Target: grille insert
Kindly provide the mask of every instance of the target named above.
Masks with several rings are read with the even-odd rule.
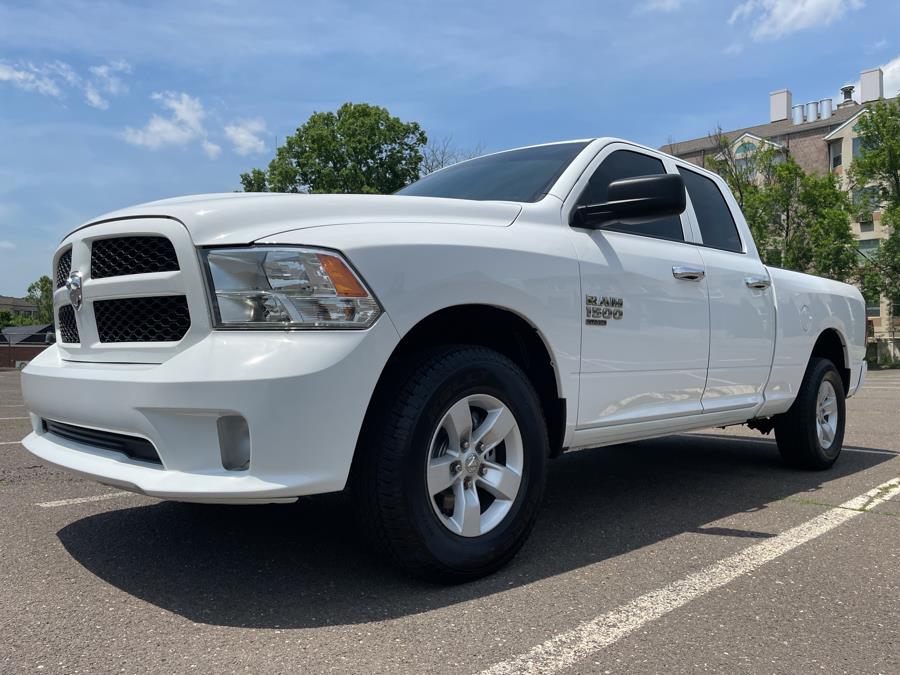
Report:
[[[146,342],[171,342],[180,340],[186,333],[191,325],[187,302],[184,295],[126,298],[95,301],[93,305],[99,339],[103,343]]]
[[[80,339],[74,312],[72,305],[65,305],[59,308],[58,319],[60,332],[63,343],[79,343]]]
[[[70,248],[61,254],[58,260],[55,274],[56,288],[64,287],[71,272],[72,254],[72,249]]]
[[[176,271],[180,269],[173,244],[168,238],[157,236],[131,236],[97,240],[93,242],[91,253],[91,277],[95,279],[126,275],[171,271]]]
[[[99,448],[120,452],[133,459],[161,465],[161,461],[157,452],[152,443],[143,438],[72,425],[44,419],[43,424],[44,430],[68,440]]]

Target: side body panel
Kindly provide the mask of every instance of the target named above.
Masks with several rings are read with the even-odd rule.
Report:
[[[768,416],[787,411],[796,396],[816,340],[826,329],[835,329],[843,343],[845,359],[851,375],[850,392],[856,391],[863,369],[865,356],[865,305],[859,291],[854,286],[769,266],[768,271],[771,277],[777,305],[777,333],[773,367],[765,393],[765,403],[758,412],[758,416]]]
[[[567,229],[533,221],[524,215],[509,227],[399,223],[371,225],[343,225],[294,231],[264,238],[257,243],[299,244],[340,249],[359,271],[378,298],[401,337],[427,316],[441,309],[458,305],[483,304],[509,310],[531,323],[547,347],[557,374],[559,395],[567,401],[566,443],[575,425],[578,401],[581,309],[578,265]],[[468,327],[474,334],[483,329],[475,325]],[[550,212],[558,218],[558,206]],[[541,208],[533,209],[540,217]]]

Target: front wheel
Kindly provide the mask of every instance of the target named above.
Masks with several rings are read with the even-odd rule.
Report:
[[[504,355],[478,346],[453,346],[436,349],[417,358],[385,389],[366,423],[357,452],[359,465],[354,478],[356,497],[365,526],[396,561],[416,575],[443,582],[460,582],[489,574],[508,562],[523,544],[534,523],[543,492],[549,443],[539,399],[525,373]]]
[[[787,464],[799,468],[815,470],[829,469],[838,458],[842,448],[845,424],[845,394],[842,380],[834,364],[829,360],[821,358],[812,358],[809,364],[796,399],[789,410],[776,418],[775,425],[776,440],[780,453]]]

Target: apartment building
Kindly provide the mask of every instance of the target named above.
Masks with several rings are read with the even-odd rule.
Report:
[[[25,298],[19,298],[7,296],[0,296],[0,312],[7,312],[12,316],[26,316],[32,318],[37,318],[37,307],[35,303]]]
[[[836,106],[830,97],[802,104],[793,104],[791,90],[783,89],[771,93],[769,99],[769,122],[723,133],[731,144],[736,158],[751,154],[766,146],[791,156],[806,172],[822,174],[829,172],[837,175],[845,190],[852,190],[847,171],[859,152],[859,140],[856,133],[856,122],[872,103],[884,99],[883,70],[876,68],[861,72],[858,100],[855,94],[855,85],[842,87],[842,99]],[[900,303],[892,305],[883,298],[867,307],[870,329],[871,349],[880,357],[900,358]],[[700,138],[668,144],[662,147],[664,151],[701,166],[718,152],[711,134]],[[872,253],[887,234],[880,221],[881,213],[877,209],[869,219],[851,224],[861,255]]]

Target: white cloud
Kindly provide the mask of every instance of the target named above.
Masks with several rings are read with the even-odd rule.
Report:
[[[737,55],[743,52],[743,44],[737,42],[728,45],[723,49],[723,53],[727,55]]]
[[[880,66],[884,73],[884,96],[890,98],[900,94],[900,55],[892,60]]]
[[[137,129],[127,127],[123,133],[124,139],[129,143],[154,150],[167,146],[183,146],[195,141],[200,141],[204,152],[213,160],[222,152],[220,146],[208,140],[204,122],[206,112],[200,100],[182,92],[157,92],[152,95],[152,99],[159,102],[170,113],[166,118],[154,113],[143,128]]]
[[[108,99],[104,94],[108,96],[118,96],[128,92],[128,88],[121,76],[132,73],[131,65],[126,61],[122,60],[115,60],[102,65],[89,67],[91,79],[84,84],[84,95],[88,104],[99,109],[106,109],[110,106]]]
[[[815,27],[828,25],[840,18],[848,11],[860,9],[864,4],[863,0],[745,0],[734,9],[729,19],[729,24],[734,24],[745,19],[754,22],[750,33],[755,40],[776,39],[795,32]]]
[[[0,62],[0,82],[8,82],[21,90],[38,93],[49,96],[62,97],[62,91],[53,79],[36,71],[33,66],[28,65],[15,67]]]
[[[259,136],[266,133],[266,125],[262,119],[257,118],[248,120],[239,120],[224,128],[225,135],[232,143],[237,154],[243,156],[265,152],[266,147],[265,142]]]
[[[16,244],[10,241],[6,240],[0,240],[0,249],[11,250],[16,248]]]
[[[683,4],[683,0],[645,0],[639,7],[640,11],[653,12],[672,12],[681,8]]]
[[[0,63],[0,82],[8,82],[20,89],[58,98],[64,98],[66,89],[80,90],[89,106],[106,110],[109,106],[109,102],[105,95],[115,96],[127,92],[127,87],[119,75],[131,73],[131,66],[125,61],[120,60],[89,68],[90,75],[86,77],[79,75],[69,64],[59,61],[36,64],[28,62],[11,65]]]

